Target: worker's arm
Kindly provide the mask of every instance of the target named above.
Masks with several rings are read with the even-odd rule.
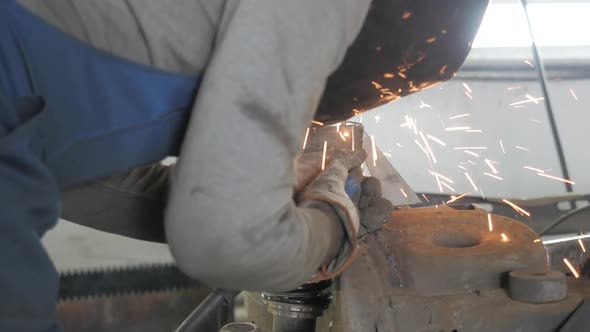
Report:
[[[360,29],[369,6],[370,0],[302,0],[298,1],[252,0],[247,1],[229,0],[224,9],[213,52],[199,91],[172,184],[166,216],[166,233],[172,252],[181,268],[190,275],[202,281],[218,287],[273,290],[290,290],[310,279],[321,265],[329,263],[336,253],[332,248],[343,243],[338,235],[343,226],[332,208],[320,203],[299,208],[293,199],[293,160],[300,151],[304,133],[316,109],[328,76],[338,65]]]

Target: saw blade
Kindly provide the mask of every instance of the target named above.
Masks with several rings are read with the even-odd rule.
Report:
[[[198,282],[193,280],[184,274],[173,264],[159,264],[157,265],[143,265],[124,267],[77,271],[71,271],[60,273],[60,281],[59,300],[64,301],[68,300],[132,294],[140,294],[154,292],[189,289],[203,287]]]

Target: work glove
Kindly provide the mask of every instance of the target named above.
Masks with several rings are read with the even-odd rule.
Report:
[[[363,151],[354,152],[333,151],[327,158],[325,169],[321,171],[321,158],[319,161],[316,153],[303,154],[295,163],[295,167],[297,176],[296,189],[301,189],[298,199],[300,206],[312,205],[313,202],[322,202],[330,206],[338,217],[345,231],[345,240],[343,246],[335,259],[316,274],[313,281],[331,278],[343,271],[358,254],[358,236],[367,232],[360,233],[362,216],[367,217],[367,223],[372,231],[376,230],[384,221],[390,217],[393,206],[386,200],[382,199],[379,181],[374,178],[364,178],[360,166],[367,156]],[[368,191],[363,194],[363,187]]]

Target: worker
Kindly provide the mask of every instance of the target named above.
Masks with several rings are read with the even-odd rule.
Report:
[[[61,216],[60,192],[69,192],[83,199],[78,207],[70,208],[71,200],[64,201],[64,211],[100,220],[117,210],[137,221],[153,198],[152,219],[164,218],[165,238],[178,265],[186,274],[210,286],[238,289],[281,291],[295,288],[303,282],[335,276],[350,263],[355,251],[360,220],[357,208],[344,189],[349,172],[363,162],[362,152],[334,154],[322,172],[312,158],[298,158],[305,129],[313,118],[335,112],[329,100],[365,102],[365,110],[380,104],[363,97],[339,93],[329,86],[342,84],[342,80],[327,81],[339,67],[352,65],[343,58],[361,30],[372,31],[367,14],[371,6],[405,2],[378,0],[311,0],[289,1],[262,0],[104,1],[40,0],[0,0],[0,251],[0,331],[52,332],[61,330],[54,317],[59,277],[40,240]],[[160,167],[157,162],[167,156],[178,154],[178,162],[174,168]],[[99,205],[106,192],[122,200],[104,208]],[[347,118],[354,109],[346,106],[338,117]],[[446,79],[455,68],[450,64]]]

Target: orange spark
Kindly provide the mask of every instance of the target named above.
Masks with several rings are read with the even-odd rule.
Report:
[[[412,15],[413,14],[409,11],[405,11],[402,16],[403,21],[404,20],[408,20]]]
[[[574,276],[575,278],[579,278],[579,274],[578,273],[571,263],[569,261],[567,258],[564,258],[563,261],[570,270]]]
[[[477,163],[474,162],[470,160],[467,161],[467,162],[475,166],[477,166]]]
[[[445,186],[447,188],[453,192],[455,192],[455,190],[449,185],[442,181],[440,181],[441,185]]]
[[[575,185],[575,182],[568,179],[566,179],[554,176],[539,172],[537,175],[548,178],[560,181],[565,183],[569,183],[570,184]]]
[[[459,165],[458,167],[466,171],[468,170],[463,166]]]
[[[312,120],[311,122],[318,125],[323,126],[324,126],[324,123],[320,122],[321,121]]]
[[[431,37],[427,39],[426,38],[426,43],[429,44],[435,43],[434,42],[438,39],[434,36],[432,37]]]
[[[482,133],[482,130],[479,130],[471,129],[469,130],[465,130],[465,132],[470,133]]]
[[[421,100],[420,99],[421,105],[420,104],[419,109],[426,108],[432,108],[432,106],[428,104]]]
[[[500,177],[490,173],[484,172],[483,174],[490,177],[500,180],[504,180]]]
[[[430,202],[430,201],[425,194],[422,194],[423,198],[428,202]]]
[[[429,134],[427,134],[426,137],[441,145],[442,146],[446,146],[446,143],[445,143],[441,140]]]
[[[443,65],[445,66],[442,66],[439,72],[441,75],[445,74],[446,71],[448,67],[448,65]]]
[[[385,78],[394,78],[394,74],[392,73],[386,73],[382,76]]]
[[[586,249],[584,244],[582,240],[580,239],[578,239],[578,242],[584,254],[586,251]]]
[[[408,196],[405,191],[401,188],[400,189],[401,193],[407,198],[408,198]]]
[[[576,94],[573,89],[569,89],[570,92],[573,97],[577,102],[578,100],[578,98]]]
[[[437,162],[437,160],[426,138],[421,131],[419,133],[421,137],[428,152],[432,158],[432,159],[435,165]]]
[[[513,90],[522,89],[522,87],[520,86],[514,86],[512,87],[508,87],[507,90]]]
[[[476,192],[478,191],[477,187],[474,182],[470,176],[466,171],[465,173],[464,173],[466,177]]]
[[[392,157],[392,155],[388,153],[384,152],[382,152],[383,154],[384,155],[390,158]]]
[[[524,63],[528,65],[532,68],[534,68],[534,66],[532,62],[528,60],[524,60]]]
[[[465,91],[464,90],[465,95],[470,99],[473,100],[473,98],[471,94],[469,92]]]
[[[477,157],[479,157],[479,154],[476,153],[469,150],[464,150],[463,152],[471,155]]]
[[[375,141],[374,135],[371,135],[372,148],[373,160],[373,165],[376,166],[377,157]]]
[[[466,82],[463,82],[462,84],[464,88],[465,88],[467,92],[471,94],[472,92],[471,88],[469,86]]]
[[[480,193],[483,200],[486,200],[486,198],[482,189],[480,189]]]
[[[488,213],[487,215],[488,219],[488,223],[489,231],[491,232],[493,231],[493,227],[492,218],[491,214]]]
[[[449,127],[445,128],[445,131],[456,131],[469,130],[472,128],[470,127],[465,126],[463,127]]]
[[[509,238],[503,233],[501,233],[502,241],[504,242],[508,242],[509,240]]]
[[[382,89],[382,86],[378,83],[374,81],[371,81],[371,84],[377,89]]]
[[[322,162],[321,166],[321,170],[324,170],[325,168],[326,157],[327,147],[327,141],[324,141],[323,150]]]
[[[439,177],[445,181],[446,181],[452,184],[453,183],[454,183],[451,179],[439,173],[433,171],[429,171],[431,174],[438,178],[439,178]]]
[[[398,76],[402,77],[403,78],[407,78],[407,76],[402,72],[398,72]]]
[[[506,153],[502,142],[500,139],[499,142],[501,149],[504,154]]]
[[[530,213],[511,202],[506,199],[503,199],[502,201],[510,206],[516,211],[520,214],[526,215],[526,216],[530,217],[531,215]]]
[[[485,162],[492,171],[494,174],[498,174],[498,172],[494,165],[493,166],[494,161],[488,159],[484,159]]]
[[[485,150],[489,149],[487,147],[479,146],[474,146],[472,147],[455,147],[454,150]]]
[[[450,196],[452,197],[451,200],[447,201],[446,204],[449,204],[458,200],[466,196],[471,193],[467,192],[469,193],[466,193],[456,197],[454,196]]]
[[[515,106],[527,103],[531,103],[532,102],[536,104],[539,104],[539,101],[545,100],[544,99],[543,97],[537,98],[535,98],[527,94],[528,95],[524,95],[528,98],[526,100],[515,102],[508,105],[511,106]]]
[[[464,113],[466,114],[461,114],[450,117],[449,120],[451,120],[465,117],[470,116],[472,115],[468,113]]]
[[[541,241],[541,239],[536,239],[532,242],[535,243],[540,243]]]
[[[307,130],[305,132],[305,139],[303,141],[303,150],[305,150],[305,148],[307,145],[307,137],[309,137],[309,127],[307,127]]]
[[[516,145],[515,148],[518,149],[529,152],[529,150],[521,146]]]
[[[346,141],[345,135],[343,133],[339,132],[339,134],[343,141]]]

